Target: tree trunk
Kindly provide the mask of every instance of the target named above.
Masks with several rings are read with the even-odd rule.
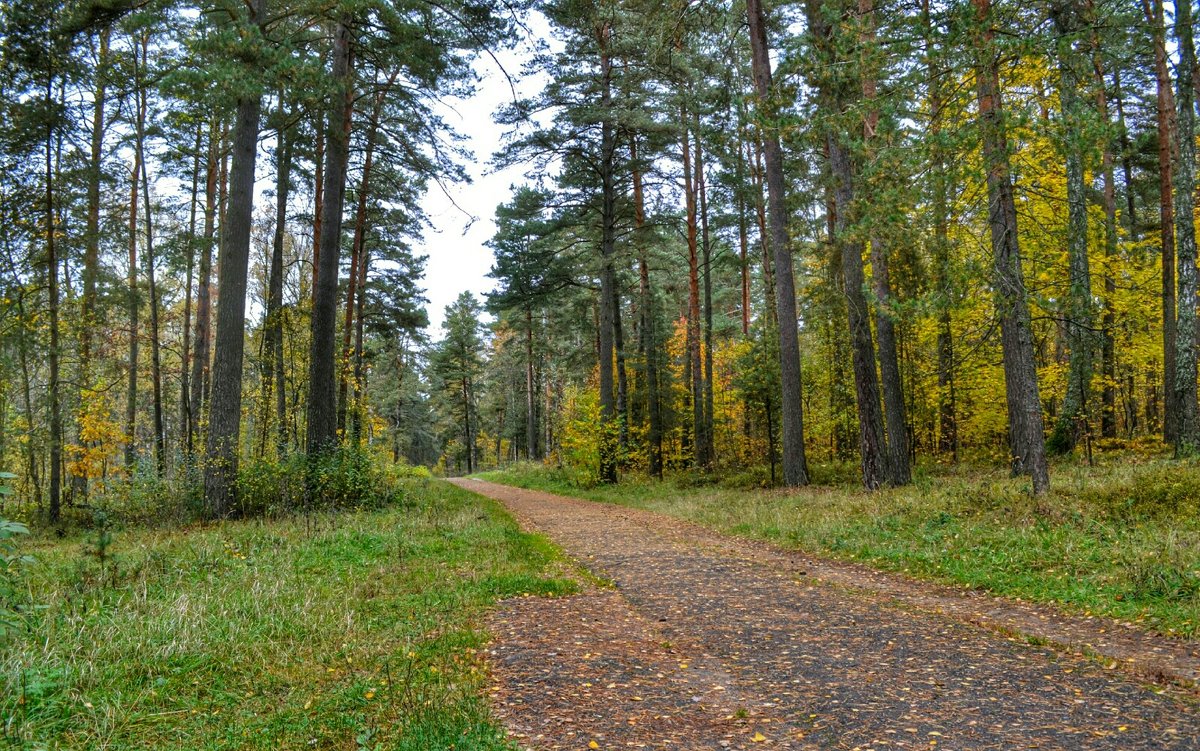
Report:
[[[1018,241],[1015,204],[1010,172],[1008,146],[999,86],[999,59],[994,45],[990,0],[972,0],[977,14],[973,41],[976,47],[979,122],[982,136],[983,163],[987,173],[991,243],[994,258],[995,290],[1001,334],[1013,471],[1030,475],[1034,495],[1044,494],[1050,486],[1045,452],[1043,420],[1037,382],[1031,326]]]
[[[110,27],[106,26],[100,31],[93,97],[93,113],[90,145],[82,295],[79,350],[79,396],[82,407],[89,399],[95,388],[91,367],[93,339],[97,323],[96,309],[98,300],[97,283],[99,271],[100,221],[100,197],[102,174],[102,155],[107,86]],[[75,490],[81,498],[86,498],[88,490],[88,476],[84,474],[75,476]]]
[[[735,181],[737,186],[736,199],[736,208],[738,220],[739,264],[741,287],[741,302],[740,306],[742,334],[745,339],[749,335],[751,311],[750,306],[750,279],[748,221],[746,217],[747,207],[744,193],[745,173],[745,161],[743,152],[739,143],[737,147],[736,170]]]
[[[761,132],[756,134],[756,140],[751,144],[747,144],[747,150],[753,149],[753,159],[751,163],[751,179],[754,186],[755,202],[760,244],[765,306],[768,328],[777,326],[776,294],[772,264],[772,252],[770,246],[770,233],[767,226],[766,205],[766,189],[763,173],[761,139]]]
[[[1175,226],[1172,193],[1172,155],[1175,128],[1174,99],[1171,89],[1168,57],[1166,51],[1163,6],[1162,0],[1143,0],[1143,7],[1151,32],[1155,56],[1156,90],[1156,112],[1158,148],[1162,280],[1163,406],[1162,420],[1164,441],[1175,444],[1177,435],[1176,374],[1176,329]]]
[[[860,458],[863,483],[867,489],[878,489],[890,475],[869,309],[866,297],[862,242],[856,235],[855,172],[848,140],[836,132],[836,125],[826,125],[825,144],[833,193],[833,223],[830,241],[840,254],[842,280],[851,340],[851,349],[858,413]],[[826,20],[826,9],[816,0],[808,0],[806,18],[820,58],[820,68],[826,71],[849,63],[835,58],[834,46],[842,42],[839,32]],[[821,73],[812,84],[818,91],[818,107],[829,118],[845,118],[847,95],[842,84],[832,79],[828,73]]]
[[[906,413],[896,337],[892,292],[890,283],[888,249],[880,233],[874,233],[870,238],[873,293],[876,299],[875,317],[878,340],[879,369],[884,407],[887,453],[888,480],[893,486],[907,485],[911,479]],[[873,107],[867,112],[864,130],[864,142],[867,146],[869,159],[874,156],[872,142],[876,140],[880,113]],[[859,0],[859,9],[867,24],[866,43],[874,48],[876,43],[873,0]],[[863,97],[872,106],[878,91],[874,75],[871,71],[863,80]]]
[[[280,123],[277,134],[276,157],[276,211],[266,313],[268,350],[264,362],[263,393],[265,401],[273,394],[275,401],[275,418],[277,455],[282,457],[287,451],[287,419],[283,346],[283,318],[284,248],[286,236],[287,208],[290,191],[290,178],[293,143],[291,136],[284,125],[287,114],[281,104],[279,113]],[[268,403],[262,414],[267,414],[270,408]]]
[[[47,125],[45,152],[45,202],[46,257],[48,288],[49,346],[48,356],[49,378],[47,386],[49,417],[49,489],[48,520],[51,525],[59,523],[61,511],[61,481],[63,444],[60,393],[59,275],[56,236],[58,229],[55,215],[54,188],[56,173],[54,159],[54,127],[51,121]],[[45,92],[47,106],[53,102],[53,76],[48,73]]]
[[[139,338],[139,302],[137,264],[137,242],[138,186],[140,171],[140,150],[135,150],[135,160],[131,174],[129,234],[128,299],[129,322],[128,383],[126,409],[126,444],[124,461],[127,470],[133,471],[136,460],[136,451],[137,441],[136,430],[138,386]]]
[[[938,396],[938,450],[949,454],[956,462],[958,457],[958,444],[954,371],[954,344],[951,313],[954,297],[951,263],[951,249],[949,237],[949,196],[951,189],[947,159],[942,139],[944,113],[943,70],[939,68],[935,58],[934,30],[928,0],[923,0],[922,9],[926,27],[927,71],[930,105],[930,130],[932,135],[930,159],[931,177],[931,207],[933,230],[931,255],[933,260],[937,300],[937,367],[939,391]]]
[[[143,208],[145,232],[145,249],[144,258],[146,262],[150,309],[151,370],[152,386],[156,472],[159,477],[165,476],[166,463],[165,433],[163,411],[158,299],[155,266],[154,239],[147,164],[144,145],[148,97],[141,75],[148,63],[148,32],[141,36],[142,59],[139,67],[135,52],[134,62],[138,104],[135,126],[136,147],[142,185]]]
[[[1074,47],[1079,8],[1072,2],[1054,4],[1052,12],[1057,34],[1057,52],[1060,81],[1059,95],[1063,120],[1062,139],[1065,165],[1068,218],[1067,237],[1069,289],[1065,308],[1067,341],[1070,352],[1066,396],[1050,442],[1050,449],[1057,453],[1070,453],[1087,430],[1087,404],[1091,389],[1094,355],[1094,323],[1088,254],[1088,233],[1087,202],[1081,136],[1085,123],[1084,105],[1078,92],[1082,82],[1080,56]]]
[[[1103,438],[1115,438],[1117,434],[1117,377],[1115,357],[1115,312],[1114,307],[1116,287],[1111,270],[1117,258],[1119,248],[1117,227],[1115,174],[1112,137],[1106,135],[1103,140],[1102,157],[1102,175],[1104,183],[1102,197],[1105,220],[1105,247],[1102,359],[1102,393],[1101,434]],[[1106,85],[1102,57],[1102,48],[1097,33],[1092,31],[1092,57],[1097,90],[1096,99],[1097,110],[1100,121],[1106,128],[1111,124],[1110,113],[1105,89]],[[1094,5],[1089,1],[1089,10]]]
[[[352,410],[350,422],[350,433],[354,445],[359,446],[363,437],[362,431],[365,414],[364,396],[367,386],[363,355],[363,346],[366,286],[370,257],[369,248],[364,245],[361,250],[355,320],[355,332],[353,356],[353,378],[354,384]]]
[[[702,147],[702,132],[697,115],[695,137],[696,187],[699,200],[699,210],[701,234],[701,264],[703,279],[703,372],[702,377],[704,455],[707,467],[715,463],[715,430],[713,374],[713,326],[711,269],[712,259],[708,214],[706,179]]]
[[[1195,118],[1193,80],[1196,64],[1196,57],[1193,37],[1191,0],[1176,3],[1175,29],[1180,58],[1177,85],[1177,129],[1176,136],[1178,156],[1174,178],[1174,203],[1176,251],[1178,270],[1178,291],[1175,405],[1177,412],[1176,456],[1192,455],[1200,449],[1200,414],[1197,402],[1197,311],[1198,297],[1197,254],[1193,212],[1195,196]]]
[[[706,426],[704,411],[703,374],[701,361],[699,264],[696,166],[693,161],[689,129],[690,123],[687,111],[683,108],[681,112],[682,160],[686,206],[686,214],[688,257],[688,299],[686,329],[687,366],[692,417],[692,434],[693,462],[696,467],[707,469],[711,463],[707,450]]]
[[[642,348],[645,356],[648,424],[648,469],[651,476],[661,478],[663,471],[663,456],[662,452],[663,430],[658,368],[658,347],[653,295],[650,280],[645,234],[645,212],[641,165],[639,161],[637,139],[630,139],[630,150],[635,222],[633,241],[638,252]]]
[[[623,455],[629,440],[628,387],[623,320],[621,313],[621,295],[619,279],[614,274],[613,283],[613,324],[616,383],[616,401],[615,405],[618,424],[618,444]]]
[[[532,308],[527,306],[525,310],[526,337],[525,344],[526,365],[525,369],[526,425],[526,445],[527,459],[533,461],[540,458],[538,451],[538,436],[536,406],[534,350],[534,334]]]
[[[241,414],[245,308],[253,203],[253,194],[261,102],[258,94],[238,99],[232,148],[233,158],[230,172],[229,207],[222,231],[223,240],[218,263],[218,306],[212,377],[212,387],[204,480],[205,496],[210,515],[217,518],[226,517],[234,510],[239,453],[239,433]],[[265,0],[254,0],[248,8],[249,22],[261,25],[265,19]]]
[[[832,132],[826,136],[836,207],[835,234],[831,239],[840,250],[842,275],[851,337],[852,357],[858,412],[860,460],[864,486],[869,489],[878,489],[888,477],[887,453],[869,314],[865,291],[862,244],[851,236],[850,216],[853,202],[853,170],[850,154]]]
[[[199,198],[200,153],[203,143],[203,123],[197,122],[192,168],[192,182],[189,205],[189,221],[186,248],[186,270],[184,312],[182,332],[180,375],[179,432],[180,451],[185,455],[188,451],[191,415],[189,402],[190,396],[190,371],[193,300],[193,285],[195,277],[197,215]]]
[[[321,123],[321,118],[319,113],[315,125],[317,136],[314,159],[314,204],[312,258],[311,294],[315,297],[319,279],[320,257],[320,243],[323,232],[322,225],[324,210],[324,175],[326,135]]]
[[[321,248],[312,312],[306,447],[310,457],[333,448],[337,442],[336,395],[335,321],[336,317],[339,250],[349,145],[349,133],[353,75],[351,63],[350,18],[345,16],[339,20],[334,40],[332,74],[336,89],[328,114],[324,176],[326,184],[322,207]]]
[[[761,108],[760,115],[764,141],[765,168],[770,224],[770,243],[774,258],[776,311],[778,316],[779,353],[782,393],[783,483],[788,486],[806,485],[808,481],[804,441],[803,414],[797,315],[791,249],[788,235],[782,151],[778,129],[768,130],[768,124],[777,121],[766,29],[767,24],[761,0],[747,0],[747,14],[750,32],[753,74]]]
[[[613,260],[615,253],[615,224],[616,208],[615,161],[616,141],[612,116],[612,70],[608,47],[612,30],[608,22],[599,22],[595,28],[600,51],[601,85],[600,115],[601,119],[601,153],[600,157],[601,189],[601,254],[599,315],[599,399],[601,424],[599,478],[602,483],[614,483],[617,479],[617,445],[613,422],[617,419],[614,395],[614,300],[616,299]]]
[[[202,420],[207,391],[209,365],[211,308],[211,274],[217,204],[218,163],[223,152],[223,137],[217,138],[218,124],[214,119],[210,124],[205,193],[204,232],[199,261],[195,319],[194,348],[190,381],[188,448],[189,456],[194,451]]]

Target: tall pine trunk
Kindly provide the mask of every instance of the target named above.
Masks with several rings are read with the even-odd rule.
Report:
[[[601,424],[599,478],[602,483],[612,483],[617,481],[617,437],[613,432],[618,429],[614,423],[617,419],[614,389],[614,322],[616,314],[614,303],[616,298],[614,273],[616,203],[615,166],[616,138],[612,112],[612,65],[608,48],[612,31],[610,24],[601,20],[595,27],[600,55],[601,97],[599,104],[601,121],[601,150],[599,167],[601,182],[601,211],[599,320],[598,324],[599,398]]]
[[[663,471],[663,429],[658,367],[658,343],[653,291],[651,286],[645,234],[645,212],[642,167],[639,161],[637,137],[630,140],[630,151],[635,223],[633,241],[637,250],[639,270],[639,288],[641,323],[640,327],[641,345],[645,359],[648,430],[647,436],[648,452],[648,469],[651,476],[661,478]]]
[[[747,0],[747,12],[752,52],[753,75],[761,109],[759,113],[764,141],[765,175],[768,192],[768,213],[770,221],[770,246],[773,252],[775,300],[778,327],[780,370],[782,390],[781,401],[783,483],[788,486],[806,485],[808,481],[804,435],[798,324],[791,248],[788,234],[782,149],[778,130],[773,127],[777,113],[766,32],[767,23],[761,0]]]
[[[244,344],[245,305],[253,204],[253,194],[261,102],[261,96],[256,93],[239,99],[236,110],[230,174],[229,205],[222,230],[223,240],[218,263],[218,305],[212,372],[212,386],[204,479],[205,496],[210,515],[217,518],[226,517],[234,510],[239,452]],[[248,8],[250,24],[261,25],[265,20],[265,0],[253,0]]]
[[[1178,270],[1178,291],[1175,405],[1177,412],[1176,455],[1191,455],[1200,450],[1200,408],[1197,403],[1197,307],[1198,301],[1197,252],[1194,224],[1195,158],[1195,93],[1193,87],[1196,63],[1193,33],[1191,0],[1176,2],[1175,29],[1180,58],[1177,85],[1177,127],[1176,138],[1178,157],[1174,177],[1174,203],[1176,251]]]
[[[1007,136],[999,88],[999,58],[991,25],[991,0],[972,0],[976,13],[973,41],[976,48],[978,109],[989,202],[989,222],[994,265],[995,298],[1000,321],[1009,431],[1013,471],[1031,476],[1034,495],[1044,494],[1050,487],[1045,451],[1043,418],[1039,396],[1030,318],[1019,249],[1014,195],[1010,172]]]
[[[180,359],[179,445],[180,453],[187,454],[191,429],[190,392],[190,369],[192,333],[191,329],[193,309],[193,287],[195,276],[197,237],[196,233],[199,196],[200,154],[203,144],[203,122],[197,122],[192,164],[192,181],[189,205],[189,220],[186,247],[186,269],[184,313]]]
[[[1102,201],[1105,219],[1104,272],[1104,300],[1103,304],[1101,370],[1102,379],[1101,420],[1101,437],[1114,439],[1117,434],[1117,377],[1115,354],[1115,307],[1116,285],[1111,269],[1118,256],[1118,230],[1116,210],[1115,162],[1113,153],[1114,137],[1107,135],[1103,138],[1101,171],[1103,179]],[[1091,40],[1093,66],[1096,88],[1096,106],[1100,122],[1107,128],[1111,125],[1101,44],[1097,32],[1093,31]],[[1088,8],[1094,11],[1094,4],[1089,0]]]
[[[694,466],[707,469],[711,462],[707,450],[708,445],[704,412],[703,373],[701,362],[700,317],[699,249],[698,238],[697,180],[698,173],[694,162],[690,137],[690,119],[685,107],[681,112],[682,162],[686,208],[686,232],[688,252],[688,294],[686,328],[687,371],[689,383],[692,418],[692,444]]]
[[[351,64],[350,17],[339,19],[334,38],[332,69],[335,92],[329,105],[326,138],[324,176],[325,183],[321,214],[320,255],[312,310],[306,448],[310,456],[330,450],[336,445],[336,381],[335,328],[340,240],[349,146],[349,132],[353,74]]]
[[[526,413],[525,417],[526,445],[526,459],[533,461],[540,458],[538,451],[537,402],[536,397],[534,350],[534,330],[532,308],[527,305],[525,309],[525,387]]]
[[[870,239],[873,293],[876,300],[875,317],[878,345],[879,368],[884,408],[884,422],[886,434],[888,479],[893,486],[906,485],[911,481],[911,473],[906,413],[898,353],[894,306],[889,271],[888,247],[881,233],[873,233]],[[864,98],[870,107],[865,118],[864,137],[868,158],[875,157],[873,142],[878,138],[877,132],[880,119],[878,108],[874,106],[877,92],[877,82],[873,70],[864,77],[862,89]],[[867,24],[864,43],[873,47],[876,43],[873,0],[859,0],[859,9]]]
[[[128,303],[129,325],[128,376],[126,407],[126,443],[124,460],[127,470],[133,470],[136,461],[137,441],[137,418],[139,347],[139,301],[137,255],[138,204],[139,192],[138,188],[141,165],[140,166],[140,149],[135,151],[135,160],[131,177],[128,231],[129,235],[128,262]]]
[[[1158,143],[1159,190],[1162,284],[1162,326],[1163,360],[1162,384],[1163,402],[1162,428],[1164,441],[1174,444],[1177,436],[1176,375],[1176,329],[1175,224],[1172,191],[1172,156],[1175,127],[1175,108],[1171,85],[1166,47],[1164,17],[1162,0],[1143,0],[1143,7],[1147,22],[1150,27],[1155,57],[1156,91],[1156,119]]]
[[[700,247],[701,251],[703,328],[703,369],[702,378],[704,455],[708,466],[716,462],[713,373],[714,368],[713,353],[713,321],[712,298],[712,248],[710,235],[706,178],[702,145],[702,132],[698,115],[696,119],[695,144],[696,186],[699,202],[699,211],[701,235]]]
[[[107,102],[107,86],[110,28],[106,25],[100,32],[98,53],[93,91],[93,112],[90,144],[82,294],[79,351],[79,396],[82,409],[96,386],[92,372],[92,349],[95,330],[97,326],[97,285],[99,274],[100,225],[100,198],[102,174],[102,151],[105,126],[105,109]],[[88,491],[88,476],[84,474],[75,476],[75,491],[84,500]]]
[[[1094,350],[1094,321],[1088,253],[1088,232],[1087,201],[1081,140],[1085,124],[1084,104],[1078,92],[1082,82],[1080,54],[1075,49],[1080,10],[1077,4],[1070,0],[1054,4],[1051,11],[1056,28],[1059,75],[1059,96],[1062,112],[1062,131],[1060,135],[1065,165],[1068,222],[1067,231],[1068,269],[1069,286],[1065,309],[1067,341],[1070,352],[1065,400],[1049,445],[1055,453],[1070,453],[1087,430],[1087,411],[1093,372]]]
[[[47,125],[45,149],[45,203],[46,259],[48,290],[49,350],[47,354],[49,371],[47,389],[49,417],[49,488],[48,519],[51,524],[57,524],[60,519],[61,509],[63,436],[60,391],[59,263],[56,236],[58,231],[55,207],[55,186],[56,178],[54,125],[51,120]],[[53,102],[53,74],[48,72],[45,91],[47,107]]]
[[[209,372],[211,328],[211,275],[216,217],[218,205],[218,183],[224,138],[217,133],[223,130],[214,118],[210,126],[206,173],[204,227],[199,259],[194,330],[194,347],[191,366],[187,446],[189,455],[194,452],[203,418]]]
[[[149,33],[143,33],[141,40],[141,63],[139,67],[135,51],[134,59],[137,112],[135,123],[135,143],[142,187],[143,211],[143,221],[145,228],[145,260],[150,309],[149,323],[150,327],[152,395],[152,403],[156,473],[160,477],[166,473],[166,452],[163,413],[161,360],[161,344],[159,334],[159,317],[158,294],[155,268],[154,235],[145,144],[148,97],[141,75],[148,63]]]
[[[837,132],[837,125],[828,124],[824,138],[833,196],[833,222],[830,240],[841,256],[841,273],[849,327],[859,426],[859,445],[862,478],[865,488],[878,489],[890,474],[869,308],[866,296],[863,257],[863,244],[854,225],[858,219],[855,201],[855,170],[848,138]],[[846,62],[836,59],[835,46],[841,43],[837,29],[827,21],[827,10],[819,0],[808,0],[806,16],[817,53],[821,56],[820,70],[824,71],[812,82],[818,93],[818,107],[832,123],[844,118],[848,92],[827,72]]]
[[[279,114],[280,122],[277,134],[276,169],[276,211],[268,289],[266,317],[267,352],[264,361],[264,398],[274,396],[276,440],[277,455],[282,456],[286,453],[288,442],[287,418],[283,348],[283,318],[284,248],[286,236],[287,208],[290,192],[290,179],[293,144],[292,138],[285,125],[286,114],[281,105]],[[262,412],[266,415],[270,408],[269,403]]]

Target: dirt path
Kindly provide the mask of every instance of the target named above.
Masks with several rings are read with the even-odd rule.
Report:
[[[1076,641],[1085,625],[1125,660],[1156,659],[1150,673],[1195,656],[1189,645],[1142,638],[1127,629],[927,585],[732,539],[662,515],[464,479],[458,485],[503,502],[526,527],[544,533],[595,573],[613,580],[617,588],[552,600],[529,598],[507,602],[491,623],[495,705],[511,733],[523,747],[541,749],[636,748],[705,749],[773,747],[803,749],[1200,749],[1200,707],[1190,692],[1140,685],[1127,670],[1144,671],[1147,666],[1097,662],[972,625],[1001,619],[1004,614],[1033,626],[1044,622]]]

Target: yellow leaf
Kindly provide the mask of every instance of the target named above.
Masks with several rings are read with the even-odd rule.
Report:
[[[753,742],[760,743],[765,741],[768,739],[764,735],[759,732],[756,732],[751,739]]]
[[[590,741],[589,740],[588,747],[591,749],[599,749],[600,747],[598,743],[594,740]]]

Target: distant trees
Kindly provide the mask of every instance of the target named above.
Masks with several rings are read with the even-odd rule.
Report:
[[[471,469],[520,457],[569,464],[595,446],[596,482],[634,473],[757,471],[793,486],[811,481],[809,462],[857,464],[866,488],[905,484],[922,461],[1005,460],[1039,493],[1050,487],[1046,453],[1084,454],[1162,435],[1182,457],[1200,445],[1196,350],[1194,8],[1146,2],[935,0],[888,9],[867,0],[813,0],[797,5],[550,0],[535,4],[556,40],[528,60],[543,86],[496,113],[507,133],[495,165],[523,165],[527,180],[497,202],[491,322],[481,331],[479,303],[462,299],[453,308],[457,355],[425,340],[421,198],[429,182],[462,179],[464,154],[437,112],[439,99],[471,90],[475,54],[518,37],[526,5],[486,2],[233,6],[156,0],[148,6],[91,6],[40,0],[0,8],[0,169],[0,462],[21,470],[20,490],[53,519],[111,481],[203,485],[210,516],[236,515],[239,463],[350,448]]]
[[[458,452],[467,475],[474,472],[477,465],[477,441],[480,431],[479,425],[477,384],[483,369],[484,344],[482,339],[480,317],[483,311],[477,299],[469,292],[465,292],[446,308],[442,340],[433,351],[431,359],[431,372],[435,391],[447,417],[451,420],[459,440]]]

